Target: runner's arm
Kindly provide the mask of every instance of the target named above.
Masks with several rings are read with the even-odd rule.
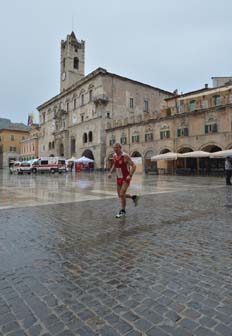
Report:
[[[136,166],[135,164],[127,154],[125,157],[125,161],[129,167],[129,178],[132,178],[133,175],[136,170]]]
[[[112,173],[115,169],[115,165],[114,162],[111,168],[109,173],[108,174],[109,179],[110,178],[112,174]]]

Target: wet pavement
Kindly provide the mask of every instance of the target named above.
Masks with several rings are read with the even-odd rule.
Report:
[[[120,207],[116,197],[114,180],[108,180],[106,175],[100,173],[82,174],[23,176],[9,175],[1,170],[0,179],[0,335],[47,335],[100,335],[107,336],[126,335],[130,336],[145,335],[166,336],[164,335],[232,336],[232,187],[224,185],[224,178],[155,176],[135,176],[130,191],[141,195],[139,206],[135,208],[132,203],[128,202],[127,218],[121,219],[113,218]]]

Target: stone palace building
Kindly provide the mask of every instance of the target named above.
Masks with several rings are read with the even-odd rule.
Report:
[[[108,159],[108,153],[112,152],[114,128],[130,129],[130,125],[137,123],[147,122],[148,119],[158,117],[160,113],[160,107],[164,103],[164,99],[172,97],[173,93],[111,73],[102,68],[98,68],[89,74],[85,75],[85,41],[78,41],[73,31],[65,40],[61,42],[60,75],[60,93],[42,104],[38,107],[40,127],[39,152],[39,156],[63,156],[67,159],[73,156],[78,158],[84,155],[94,160],[96,168],[101,169],[106,167],[110,161]],[[123,132],[120,132],[120,139],[123,145],[125,144],[125,137]],[[145,148],[149,151],[153,145],[150,141]],[[136,146],[134,145],[127,149],[129,153],[132,149],[136,151]],[[131,135],[136,144],[136,134],[132,131]],[[108,132],[112,127],[112,134]],[[149,141],[153,140],[147,135]],[[106,140],[108,136],[111,140]]]
[[[138,163],[138,171],[162,171],[172,166],[173,162],[150,161],[152,156],[170,151],[182,153],[190,151],[201,150],[212,152],[232,148],[232,77],[213,77],[213,87],[209,88],[207,84],[201,89],[183,94],[173,93],[111,73],[103,68],[99,68],[85,76],[85,42],[77,40],[73,31],[65,40],[61,42],[60,75],[60,93],[38,107],[40,124],[39,156],[63,156],[67,159],[73,156],[78,158],[84,155],[95,160],[95,168],[101,169],[110,167],[112,163],[113,145],[116,141],[121,143],[124,151],[130,154]],[[197,159],[178,159],[174,164],[176,168],[198,169],[211,166],[216,169],[223,169],[223,160]]]

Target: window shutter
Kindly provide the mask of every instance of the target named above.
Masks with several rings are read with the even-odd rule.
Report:
[[[208,125],[205,125],[205,134],[209,133],[208,132]]]
[[[184,135],[187,136],[188,136],[188,128],[184,128]]]
[[[213,126],[213,132],[217,132],[217,125],[216,122]]]
[[[181,135],[181,129],[177,129],[177,137],[180,137]]]
[[[163,139],[163,132],[161,130],[160,135],[160,139]]]
[[[169,138],[170,138],[170,133],[169,129],[166,133],[166,137]]]

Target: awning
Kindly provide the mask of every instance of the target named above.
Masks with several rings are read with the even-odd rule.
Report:
[[[228,149],[230,150],[219,151],[212,153],[210,153],[210,158],[225,158],[227,156],[232,156],[232,149]]]
[[[210,155],[210,153],[209,152],[201,151],[194,151],[185,153],[181,154],[178,154],[178,157],[181,158],[194,158],[209,157]]]
[[[172,152],[167,152],[167,153],[156,155],[151,157],[151,161],[166,160],[177,160],[177,159],[179,156],[179,154]]]

